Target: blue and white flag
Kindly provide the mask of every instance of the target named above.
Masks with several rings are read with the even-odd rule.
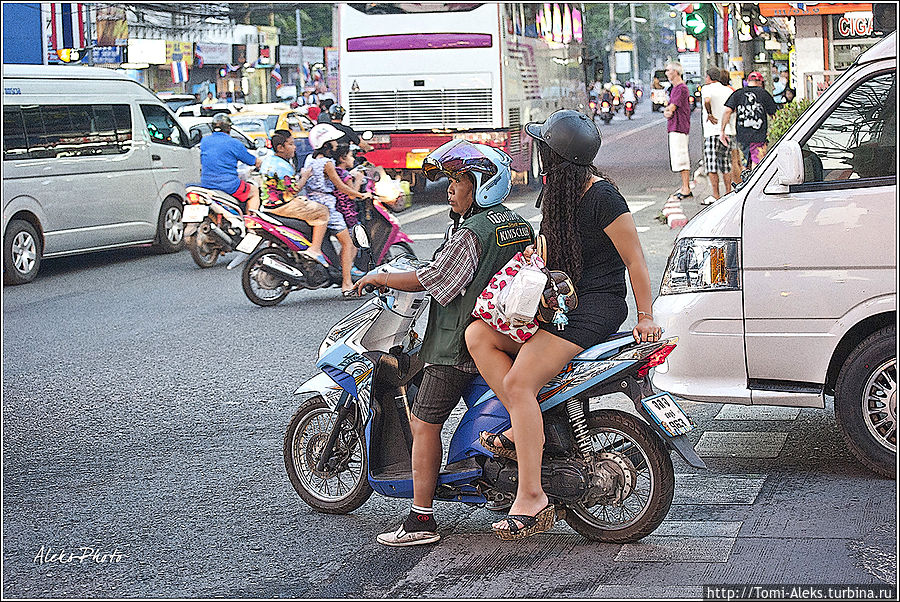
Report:
[[[174,83],[188,82],[188,71],[186,61],[173,61],[171,64],[172,79]]]
[[[280,72],[280,64],[276,63],[271,73],[271,77],[276,81],[276,87],[281,86],[282,82],[282,76]]]

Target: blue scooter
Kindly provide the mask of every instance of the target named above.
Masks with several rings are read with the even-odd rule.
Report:
[[[675,346],[677,338],[636,344],[630,332],[622,332],[576,356],[539,394],[545,432],[542,485],[561,518],[587,539],[615,543],[634,542],[653,532],[666,516],[674,494],[675,478],[669,450],[677,451],[691,466],[706,468],[685,435],[695,426],[669,394],[653,394],[647,373],[653,367],[662,363]],[[374,491],[389,497],[412,498],[410,407],[421,381],[424,365],[418,356],[424,324],[417,324],[429,302],[425,292],[392,291],[375,295],[332,327],[320,347],[317,364],[322,372],[302,385],[295,393],[306,398],[289,422],[284,441],[284,459],[289,479],[301,498],[315,510],[331,514],[347,514],[363,505]],[[516,496],[517,462],[496,456],[479,444],[479,431],[501,432],[511,426],[508,412],[479,375],[463,397],[467,408],[451,439],[445,468],[440,473],[434,499],[472,504],[507,504]],[[592,403],[591,399],[617,392],[626,394],[636,406],[634,414]],[[376,269],[390,273],[405,272],[419,268],[425,263],[403,255]]]

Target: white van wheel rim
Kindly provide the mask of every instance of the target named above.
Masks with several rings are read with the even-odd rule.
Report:
[[[177,244],[182,240],[184,227],[181,218],[181,212],[177,207],[172,207],[166,212],[165,217],[164,224],[166,235],[170,243]]]
[[[36,262],[37,252],[37,247],[34,238],[27,232],[23,232],[18,233],[14,238],[12,245],[12,255],[15,267],[21,274],[27,274],[32,271]]]
[[[864,421],[869,432],[876,440],[880,444],[892,452],[896,452],[896,403],[897,385],[896,358],[891,358],[875,369],[869,378],[863,390],[862,403]]]

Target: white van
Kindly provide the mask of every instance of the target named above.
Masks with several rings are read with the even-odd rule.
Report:
[[[176,252],[184,246],[181,218],[186,184],[199,181],[199,156],[170,110],[148,89],[124,75],[108,69],[70,66],[3,65],[3,275],[6,284],[21,284],[34,280],[42,259],[152,242],[161,252]]]
[[[896,143],[897,109],[896,34],[891,34],[868,51],[816,100],[737,189],[697,215],[682,229],[669,258],[652,314],[668,335],[679,336],[678,347],[656,371],[652,384],[679,396],[696,401],[823,408],[825,395],[833,395],[836,419],[852,451],[866,466],[882,475],[894,476],[896,463],[896,277],[897,238]]]

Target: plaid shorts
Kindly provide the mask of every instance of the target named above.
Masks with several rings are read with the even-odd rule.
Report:
[[[731,153],[730,149],[721,143],[718,136],[709,136],[704,139],[704,163],[707,173],[727,173],[731,171]]]
[[[429,365],[424,368],[424,375],[411,409],[412,414],[420,420],[432,424],[444,424],[477,374],[466,372],[454,366]]]

